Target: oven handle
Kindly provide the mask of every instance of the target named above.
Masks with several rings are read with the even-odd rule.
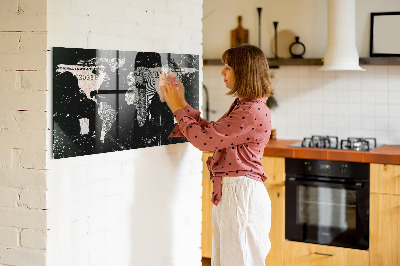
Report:
[[[358,182],[354,183],[355,182],[350,183],[344,182],[335,182],[329,181],[325,182],[320,180],[313,181],[305,180],[301,178],[292,177],[288,177],[287,180],[288,181],[292,181],[306,185],[319,185],[317,184],[328,185],[332,184],[335,185],[339,185],[347,187],[356,189],[360,189],[363,187],[363,183],[362,182]]]

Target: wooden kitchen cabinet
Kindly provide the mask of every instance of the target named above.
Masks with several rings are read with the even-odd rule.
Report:
[[[283,261],[284,225],[284,182],[285,178],[284,171],[284,165],[285,159],[282,157],[263,157],[262,161],[264,168],[264,170],[268,178],[265,184],[266,187],[271,200],[272,210],[272,216],[270,238],[272,246],[270,251],[266,259],[266,265],[283,265]],[[205,152],[203,155],[203,183],[202,206],[202,257],[210,258],[212,254],[212,205],[211,201],[212,189],[212,184],[210,181],[210,176],[206,164],[207,158],[213,154],[210,152]]]
[[[355,266],[365,266],[369,265],[369,255],[368,251],[353,249],[338,247],[297,242],[285,240],[284,246],[285,246],[284,252],[285,252],[284,266]]]
[[[214,154],[210,152],[204,152],[202,156],[203,166],[203,179],[202,184],[203,188],[202,197],[202,228],[201,241],[202,257],[211,258],[212,252],[212,207],[213,205],[211,201],[212,191],[212,183],[210,180],[210,175],[206,163],[208,157]]]
[[[400,165],[378,164],[370,164],[371,172],[370,176],[371,182],[370,207],[370,266],[376,266],[384,265],[391,266],[400,265],[400,183]]]
[[[285,195],[285,187],[283,186],[271,185],[265,184],[271,201],[271,228],[269,236],[271,243],[271,249],[268,254],[266,258],[266,266],[270,266],[283,265],[284,238],[285,232],[285,224],[284,220],[285,216],[284,209],[285,211],[285,201],[284,203]]]
[[[400,196],[396,195],[391,195],[377,194],[373,193],[370,197],[370,254],[371,266],[377,266],[381,265],[390,266],[396,266],[400,265]]]
[[[265,184],[274,185],[285,185],[285,158],[281,157],[278,157],[264,156],[261,161],[262,162],[264,171],[268,178],[265,182]]]
[[[400,195],[400,165],[382,164],[378,164],[370,163],[370,193],[378,193],[396,195]]]
[[[264,171],[268,177],[265,183],[271,202],[271,228],[269,236],[271,243],[271,249],[266,258],[266,266],[284,265],[283,264],[284,236],[285,236],[285,186],[284,188],[285,180],[285,158],[281,157],[275,157],[263,156],[262,161]]]

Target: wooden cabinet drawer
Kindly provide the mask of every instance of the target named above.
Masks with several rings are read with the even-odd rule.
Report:
[[[370,189],[371,193],[380,193],[385,194],[400,195],[400,165],[382,164],[376,164],[370,163]]]
[[[369,265],[369,253],[368,251],[345,248],[313,244],[290,241],[286,240],[285,243],[285,249],[284,253],[285,261],[284,265],[287,266],[335,266],[364,266]]]

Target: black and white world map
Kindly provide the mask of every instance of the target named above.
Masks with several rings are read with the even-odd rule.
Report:
[[[192,107],[199,108],[199,55],[91,49],[53,47],[53,155],[55,159],[155,146],[186,142],[186,138],[167,138],[174,126],[173,116],[166,103],[159,86],[164,75],[172,74],[183,82],[185,89],[185,98]]]

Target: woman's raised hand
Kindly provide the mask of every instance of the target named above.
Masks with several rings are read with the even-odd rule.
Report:
[[[176,110],[185,108],[186,104],[187,104],[184,97],[184,87],[180,81],[172,76],[173,75],[168,75],[164,84],[161,88],[168,106],[174,114]]]
[[[180,80],[177,79],[171,75],[170,78],[171,76],[172,81],[176,83],[177,84],[179,89],[178,91],[178,95],[180,103],[183,109],[184,108],[186,107],[187,103],[185,99],[185,89],[183,85]]]

